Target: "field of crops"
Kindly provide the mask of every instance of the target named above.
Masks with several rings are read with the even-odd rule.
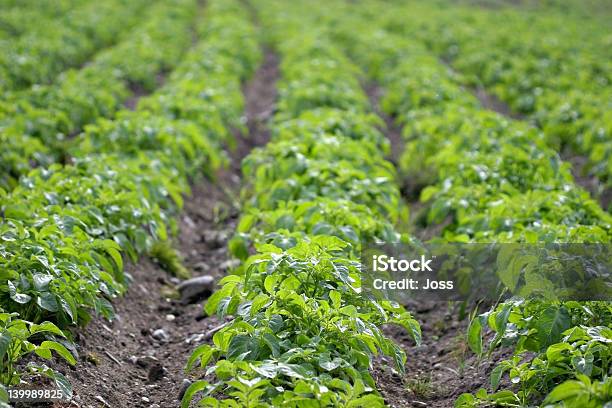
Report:
[[[185,407],[496,407],[612,408],[612,6],[608,0],[409,0],[103,0],[0,0],[0,407]],[[376,269],[381,251],[406,256],[401,283]]]

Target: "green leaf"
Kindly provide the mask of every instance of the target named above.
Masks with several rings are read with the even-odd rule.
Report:
[[[329,292],[330,301],[331,299],[332,303],[332,306],[336,309],[337,309],[341,307],[341,295],[338,291],[334,290],[333,290]]]
[[[324,353],[319,357],[318,362],[319,366],[325,370],[327,371],[331,371],[337,368],[341,365],[342,361],[341,359],[335,358],[331,361],[329,353]]]
[[[46,350],[52,350],[56,352],[70,364],[75,366],[76,360],[70,352],[61,344],[54,341],[43,341],[37,349],[37,352],[39,349]]]
[[[475,397],[472,394],[466,393],[460,395],[458,399],[455,401],[454,406],[456,408],[474,408],[477,406]]]
[[[36,301],[39,306],[43,309],[47,310],[51,312],[57,312],[58,308],[58,304],[56,298],[54,294],[49,292],[41,292]]]
[[[7,284],[8,285],[10,298],[14,301],[20,304],[24,304],[29,302],[31,300],[31,296],[27,294],[19,293],[18,294],[17,289],[16,287],[12,281],[8,281]]]
[[[64,333],[54,324],[50,322],[47,321],[40,324],[33,324],[30,329],[31,334],[33,334],[41,332],[47,332],[64,337]]]
[[[270,333],[265,333],[262,338],[266,344],[267,344],[271,351],[273,357],[277,358],[280,354],[280,347],[279,340],[277,337]]]
[[[574,398],[588,391],[583,383],[579,381],[570,380],[556,386],[548,395],[544,401],[544,403],[552,403],[567,400],[571,398]]]
[[[274,294],[277,283],[279,281],[280,277],[277,275],[269,275],[265,278],[264,283],[264,287],[267,292],[271,294]]]
[[[371,393],[351,401],[346,405],[349,408],[355,408],[362,407],[360,408],[381,407],[385,406],[384,400],[381,396]]]
[[[535,324],[535,328],[537,329],[537,337],[539,341],[541,350],[553,344],[558,342],[561,338],[564,331],[570,328],[571,324],[571,318],[565,307],[561,306],[550,306],[542,313]]]
[[[501,380],[503,373],[506,371],[507,367],[503,364],[499,364],[492,370],[491,375],[491,389],[495,391],[498,387]]]
[[[233,291],[237,284],[236,282],[229,282],[220,289],[211,295],[204,307],[204,311],[210,316],[216,314],[221,300],[229,296]]]
[[[200,380],[191,384],[187,389],[181,401],[181,408],[189,408],[191,401],[196,393],[206,389],[209,385],[208,381]]]
[[[106,252],[111,256],[117,267],[117,271],[121,272],[122,270],[123,272],[123,261],[122,257],[120,253],[117,249],[113,248],[106,248]]]
[[[253,316],[263,308],[266,304],[270,303],[270,298],[267,294],[260,293],[253,299],[250,310],[250,315]]]
[[[189,358],[186,366],[186,370],[191,370],[196,362],[199,360],[201,367],[205,367],[208,363],[213,354],[213,350],[211,346],[207,344],[204,344],[197,347],[192,353]]]
[[[235,335],[230,341],[227,352],[227,360],[233,360],[240,359],[241,361],[245,357],[250,355],[253,356],[257,354],[257,350],[254,349],[252,340],[250,336],[246,335]]]
[[[9,332],[5,329],[0,336],[0,362],[3,361],[5,355],[12,341],[12,336],[10,332]]]
[[[482,347],[482,326],[481,321],[479,316],[477,316],[472,319],[468,328],[468,333],[467,338],[468,344],[471,350],[477,355],[481,355],[483,350]]]
[[[32,276],[34,287],[39,291],[48,291],[48,287],[50,282],[53,280],[53,276],[47,274],[43,274],[37,273]]]

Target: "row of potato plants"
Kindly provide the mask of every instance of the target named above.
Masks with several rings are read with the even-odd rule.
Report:
[[[254,406],[321,407],[326,406],[371,407],[384,405],[370,372],[375,356],[382,354],[391,357],[401,371],[406,357],[399,347],[384,335],[380,325],[388,323],[400,324],[419,342],[421,328],[408,312],[395,303],[370,299],[360,293],[359,251],[362,240],[382,239],[395,242],[408,238],[395,231],[393,225],[403,215],[393,166],[383,158],[389,146],[377,128],[382,123],[373,113],[359,82],[360,72],[329,40],[316,14],[304,12],[304,5],[265,0],[255,2],[260,21],[281,58],[281,77],[276,112],[271,124],[272,140],[264,147],[255,149],[243,162],[244,188],[242,192],[243,213],[230,247],[233,254],[242,259],[241,267],[220,282],[221,287],[205,305],[205,313],[232,317],[231,321],[213,336],[212,343],[199,346],[188,361],[188,368],[207,368],[204,379],[194,383],[186,392],[182,405],[186,408],[196,393],[203,392],[200,405],[229,407]]]
[[[5,387],[18,383],[22,374],[14,364],[24,356],[34,353],[43,358],[52,358],[51,349],[74,365],[76,351],[63,329],[88,323],[94,313],[113,318],[111,300],[124,291],[131,278],[124,268],[124,261],[135,261],[139,255],[150,253],[159,258],[168,253],[168,239],[177,230],[173,217],[182,205],[182,195],[189,193],[189,181],[203,174],[211,174],[224,162],[223,145],[233,136],[227,129],[240,123],[243,107],[240,82],[251,73],[260,57],[252,28],[241,26],[233,14],[240,8],[233,2],[212,0],[207,3],[206,16],[199,28],[203,40],[186,55],[161,89],[140,101],[136,111],[121,111],[115,120],[101,119],[78,138],[73,149],[74,163],[64,166],[57,164],[32,170],[11,193],[2,195],[0,202],[3,217],[0,228],[0,379]],[[65,378],[43,365],[28,364],[28,370],[51,376],[69,393]],[[172,262],[176,259],[170,254],[164,261]]]
[[[610,243],[612,218],[574,184],[568,167],[546,143],[546,137],[528,125],[485,110],[474,96],[461,87],[461,81],[418,41],[389,33],[371,22],[376,18],[375,9],[370,9],[359,19],[335,26],[336,36],[385,89],[381,107],[402,125],[405,147],[400,162],[401,174],[421,187],[420,199],[425,205],[423,226],[443,223],[445,227],[439,239],[450,242],[491,242],[514,243],[571,242]],[[496,366],[491,375],[491,395],[484,390],[460,396],[455,405],[461,407],[485,406],[492,403],[507,406],[530,406],[534,403],[556,406],[599,407],[612,398],[612,387],[610,357],[612,353],[612,307],[609,302],[545,302],[512,298],[473,319],[467,333],[468,344],[478,355],[488,355],[500,345],[513,347],[513,355]],[[506,373],[514,388],[496,391]],[[483,334],[487,326],[494,334],[485,346]],[[374,51],[375,44],[386,44]]]
[[[406,24],[404,19],[394,21],[393,26],[406,34],[418,36],[463,74],[463,83],[472,87],[484,87],[509,105],[513,112],[525,115],[544,132],[548,143],[556,149],[564,148],[575,154],[584,154],[588,160],[582,171],[597,176],[601,181],[599,194],[612,187],[612,56],[610,52],[609,23],[599,17],[587,19],[574,13],[558,13],[539,10],[534,12],[508,9],[500,13],[473,8],[448,8],[441,12],[435,12],[426,7],[421,12],[407,11],[397,14],[428,21],[427,24]]]
[[[171,0],[152,5],[141,17],[142,23],[128,31],[123,41],[101,52],[85,68],[66,71],[54,84],[36,86],[28,90],[8,95],[0,103],[0,137],[3,147],[0,157],[0,188],[10,189],[15,186],[20,176],[26,174],[33,165],[46,165],[67,159],[66,147],[86,125],[101,117],[111,117],[121,108],[124,101],[137,89],[141,92],[150,92],[156,88],[159,76],[170,71],[177,65],[182,55],[192,43],[194,17],[198,12],[197,0]]]
[[[0,16],[0,41],[11,39],[15,39],[22,35],[38,30],[43,30],[56,19],[61,18],[65,15],[73,8],[86,4],[90,0],[59,0],[52,3],[51,1],[40,2],[33,7],[25,7],[21,4],[4,4],[0,1],[0,8],[4,11]],[[31,22],[36,20],[37,24]]]
[[[52,81],[64,70],[71,67],[77,67],[87,62],[97,51],[114,43],[125,34],[127,28],[137,23],[147,3],[143,1],[110,0],[102,2],[83,2],[59,17],[41,21],[24,21],[27,25],[41,27],[35,30],[31,29],[19,37],[0,40],[0,90],[3,94],[9,91],[24,89],[37,84],[45,84]]]

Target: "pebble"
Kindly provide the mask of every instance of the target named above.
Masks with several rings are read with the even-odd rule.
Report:
[[[150,402],[150,399],[146,397],[142,397],[141,400],[146,403]]]
[[[98,395],[94,397],[96,400],[100,402],[105,406],[110,408],[110,405],[104,400],[102,396]]]
[[[188,388],[192,383],[191,381],[187,379],[183,379],[183,381],[179,390],[178,400],[181,401],[186,392]]]
[[[167,319],[165,320],[171,322],[173,321],[177,318],[176,317],[174,314],[167,314],[165,318]]]
[[[209,265],[205,262],[202,261],[195,264],[193,268],[197,271],[200,272],[207,272],[211,269]]]
[[[194,343],[199,343],[204,339],[205,335],[204,333],[194,333],[187,338],[185,339],[185,343],[189,344]]]
[[[213,277],[209,275],[204,275],[195,277],[182,282],[177,287],[180,294],[182,303],[187,304],[196,302],[207,298],[212,292],[214,288],[215,282]]]
[[[169,336],[166,332],[165,330],[160,328],[154,331],[153,330],[152,337],[155,339],[159,341],[165,342],[169,340]]]
[[[240,265],[240,260],[234,259],[230,259],[220,264],[219,267],[222,271],[225,271],[230,270]]]
[[[145,368],[155,364],[158,363],[158,359],[152,356],[142,356],[144,357],[137,358],[136,364],[140,366],[141,367]]]

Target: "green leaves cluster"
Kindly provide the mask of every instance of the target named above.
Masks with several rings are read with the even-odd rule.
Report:
[[[574,184],[568,165],[560,160],[557,153],[546,145],[544,137],[533,128],[478,107],[475,98],[461,88],[449,70],[423,51],[417,52],[409,45],[406,56],[414,57],[416,64],[410,59],[394,68],[386,78],[388,90],[383,103],[392,115],[396,109],[404,113],[398,115],[400,121],[405,124],[403,131],[407,142],[400,163],[406,178],[415,177],[421,185],[426,185],[421,194],[421,200],[427,204],[428,211],[424,223],[437,225],[449,217],[451,221],[443,233],[444,239],[461,241],[532,242],[604,242],[610,239],[612,219],[589,195]]]
[[[98,53],[89,64],[80,69],[72,69],[65,72],[53,83],[40,85],[8,95],[0,104],[0,140],[6,144],[0,154],[0,167],[2,171],[0,178],[0,187],[13,189],[19,177],[27,173],[34,163],[44,166],[62,159],[72,138],[82,130],[85,125],[90,124],[102,117],[112,117],[134,90],[140,88],[144,91],[152,91],[158,84],[158,77],[174,68],[192,41],[191,29],[197,9],[197,2],[192,0],[173,0],[156,4],[138,17],[143,23],[128,31],[122,41]],[[114,9],[121,10],[121,15],[131,15],[127,8],[113,5]],[[139,11],[143,4],[132,2],[129,7]]]
[[[458,400],[456,406],[461,407],[480,406],[484,401],[499,402],[501,398],[518,406],[527,406],[533,401],[543,401],[557,406],[579,406],[592,407],[601,406],[612,398],[610,383],[612,347],[612,331],[609,326],[612,319],[612,306],[603,302],[579,302],[549,303],[530,301],[516,301],[503,304],[491,311],[476,317],[471,322],[468,337],[469,346],[477,354],[489,354],[499,345],[510,345],[515,348],[513,356],[499,363],[491,374],[491,388],[495,391],[506,374],[518,391],[504,390],[490,396],[483,389],[475,395],[466,394]],[[495,334],[487,346],[483,347],[484,327],[489,327]]]
[[[0,408],[8,407],[8,395],[4,386],[13,386],[19,384],[21,376],[20,370],[16,367],[15,363],[25,356],[33,353],[42,358],[48,360],[52,359],[52,351],[71,365],[76,364],[76,360],[72,353],[62,344],[65,340],[63,332],[55,325],[48,321],[36,324],[20,319],[17,313],[1,313],[0,315]],[[72,395],[72,389],[64,376],[50,369],[44,365],[29,363],[27,367],[28,371],[49,377],[55,381],[56,386],[68,396]],[[46,338],[54,339],[39,341]]]
[[[20,179],[20,184],[9,193],[2,190],[0,206],[3,215],[0,232],[0,309],[19,327],[27,327],[33,322],[52,321],[62,328],[87,322],[93,313],[112,317],[111,300],[124,290],[130,279],[123,268],[125,259],[135,261],[139,255],[149,252],[162,256],[160,241],[164,242],[177,230],[173,216],[182,205],[184,194],[189,193],[189,180],[205,174],[211,175],[224,163],[223,144],[231,142],[230,135],[225,129],[240,121],[242,106],[240,83],[256,66],[259,55],[252,28],[234,28],[228,36],[227,19],[206,17],[207,26],[199,29],[202,40],[184,58],[176,72],[168,77],[165,85],[149,97],[134,112],[120,111],[116,120],[101,119],[75,138],[71,152],[73,159],[70,164],[36,168]],[[34,346],[28,349],[46,358],[59,349],[38,335],[30,341]],[[167,55],[162,48],[150,62],[160,70],[176,65],[176,49]],[[191,21],[189,4],[167,14],[168,21]],[[12,376],[9,369],[24,353],[11,353],[0,375]],[[218,4],[207,7],[210,14],[221,13],[225,6]],[[164,245],[163,257],[166,262],[177,263]],[[228,50],[241,41],[244,48],[240,55]],[[43,374],[54,375],[51,370],[43,367]],[[179,24],[177,30],[184,30],[187,26]],[[184,104],[185,100],[199,103]],[[173,36],[171,29],[165,35]]]
[[[610,113],[610,88],[612,81],[609,43],[606,39],[608,28],[605,15],[586,18],[579,13],[579,8],[564,12],[545,10],[534,12],[509,8],[499,12],[472,7],[466,9],[451,7],[435,10],[430,7],[424,7],[418,12],[395,13],[396,24],[401,18],[403,34],[419,37],[463,74],[463,82],[473,87],[484,87],[509,105],[512,111],[525,115],[543,131],[549,144],[557,149],[561,146],[588,157],[585,174],[596,175],[602,180],[602,190],[611,186],[612,130],[612,117]],[[406,24],[406,19],[429,20],[427,25]]]
[[[124,34],[126,29],[138,22],[146,2],[137,0],[128,4],[121,1],[112,0],[104,3],[93,3],[85,1],[57,2],[57,7],[42,6],[38,13],[31,13],[32,9],[37,9],[39,4],[28,7],[3,7],[3,16],[2,20],[13,34],[18,34],[4,40],[0,37],[0,90],[5,91],[22,89],[32,85],[49,83],[66,68],[76,67],[83,63],[99,49],[110,45]],[[32,18],[43,17],[41,21],[23,19],[24,15]]]

